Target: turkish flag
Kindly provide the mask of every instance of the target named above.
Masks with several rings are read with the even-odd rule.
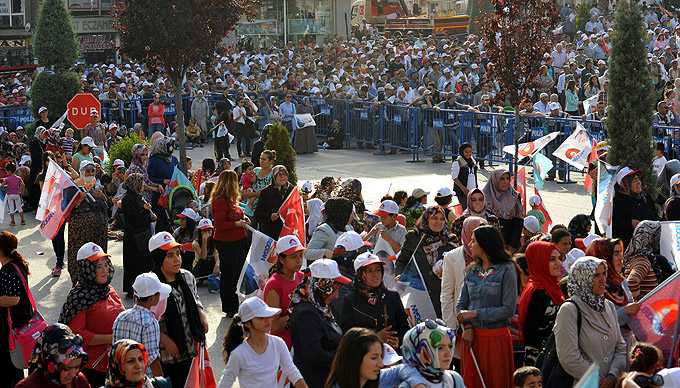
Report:
[[[517,187],[516,189],[519,195],[524,212],[526,212],[527,203],[526,198],[526,170],[524,166],[518,170],[517,177]],[[514,186],[514,177],[511,177],[511,186]]]
[[[305,236],[305,218],[303,208],[303,202],[297,187],[294,187],[290,194],[281,206],[278,213],[283,223],[279,238],[288,235],[296,235],[303,246],[306,245]]]

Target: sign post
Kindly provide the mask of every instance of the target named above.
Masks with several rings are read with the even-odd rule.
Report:
[[[89,93],[77,93],[67,104],[67,116],[70,123],[77,129],[83,129],[90,121],[90,113],[92,109],[95,109],[101,118],[101,104],[95,96]]]

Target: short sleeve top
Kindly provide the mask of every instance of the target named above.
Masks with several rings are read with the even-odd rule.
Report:
[[[15,266],[11,264],[7,264],[0,268],[0,296],[6,296],[19,297],[20,300],[18,304],[9,308],[11,312],[12,324],[14,328],[20,327],[26,324],[30,319],[32,315],[32,308],[23,284]],[[0,308],[0,346],[8,346],[8,336],[9,332],[7,318],[7,308]],[[26,274],[22,269],[18,269],[26,279]]]

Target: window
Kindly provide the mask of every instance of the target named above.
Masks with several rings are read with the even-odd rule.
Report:
[[[23,28],[25,23],[25,0],[0,0],[0,28]]]

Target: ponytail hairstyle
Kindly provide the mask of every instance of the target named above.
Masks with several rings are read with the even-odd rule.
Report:
[[[0,233],[0,250],[11,262],[15,263],[21,267],[27,275],[30,274],[29,269],[28,263],[24,258],[17,250],[18,244],[18,240],[16,236],[12,233],[8,231],[4,231]]]
[[[282,253],[277,255],[277,259],[276,261],[269,270],[269,274],[270,278],[273,274],[277,273],[281,274],[282,272],[283,267],[281,261],[284,257],[285,259],[286,255]]]
[[[233,318],[230,326],[225,335],[223,343],[223,357],[225,364],[225,366],[228,361],[229,355],[240,345],[244,342],[245,332],[249,331],[248,330],[241,321],[240,317],[237,313]]]
[[[634,371],[652,374],[656,373],[657,365],[660,360],[660,349],[653,345],[648,343],[638,342],[632,348],[630,352],[629,363],[631,372]]]

